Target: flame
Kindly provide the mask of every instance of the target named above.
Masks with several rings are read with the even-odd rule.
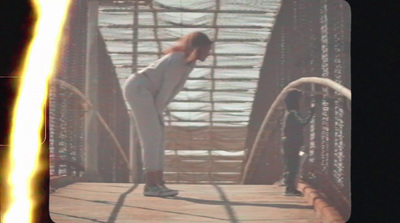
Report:
[[[32,192],[30,188],[32,177],[40,167],[38,159],[42,145],[41,140],[41,132],[44,122],[44,112],[45,104],[48,92],[48,81],[55,69],[56,58],[63,26],[65,22],[68,9],[71,1],[69,0],[32,0],[33,7],[38,18],[33,28],[33,37],[30,42],[23,61],[20,74],[21,80],[19,84],[18,92],[13,112],[12,128],[10,138],[10,154],[8,158],[8,174],[6,180],[8,195],[6,199],[8,208],[6,213],[2,217],[1,222],[5,223],[26,222],[32,222],[33,216],[33,209],[35,202],[32,197]]]

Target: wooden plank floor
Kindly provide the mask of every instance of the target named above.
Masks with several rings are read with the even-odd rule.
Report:
[[[59,189],[50,195],[50,211],[52,219],[57,223],[89,223],[98,222],[135,223],[139,222],[174,223],[238,222],[309,223],[323,222],[303,197],[288,197],[281,195],[284,188],[271,185],[190,185],[186,184],[168,185],[174,189],[179,189],[180,195],[174,198],[164,198],[146,197],[142,195],[143,185],[124,184],[118,183],[76,183]]]

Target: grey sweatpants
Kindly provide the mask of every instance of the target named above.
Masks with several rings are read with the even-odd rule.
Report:
[[[162,113],[156,110],[155,103],[155,96],[156,92],[152,89],[151,81],[141,74],[134,74],[128,78],[123,88],[125,98],[127,101],[133,112],[134,118],[138,132],[141,146],[143,149],[143,153],[142,157],[144,165],[145,171],[152,171],[163,170],[164,154],[164,124],[161,115]]]

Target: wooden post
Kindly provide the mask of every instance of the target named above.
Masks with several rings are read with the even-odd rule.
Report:
[[[85,94],[88,99],[92,103],[93,107],[88,110],[85,117],[85,134],[84,138],[85,154],[85,172],[83,175],[84,179],[88,181],[101,181],[98,164],[98,133],[97,129],[98,127],[96,113],[98,105],[97,101],[98,83],[98,31],[98,0],[90,0],[88,3],[88,14],[87,37],[86,60],[86,69]]]
[[[134,1],[133,25],[133,29],[132,60],[132,73],[136,73],[138,70],[137,71],[138,61],[138,41],[137,41],[139,37],[139,28],[134,26],[139,26],[139,3],[138,1]],[[137,130],[136,126],[136,122],[132,127],[133,127],[133,140],[135,152],[135,160],[136,170],[135,168],[136,174],[136,183],[141,183],[143,178],[143,173],[142,154],[141,147]]]
[[[137,168],[138,167],[137,162],[138,159],[137,154],[136,142],[135,138],[136,134],[135,129],[135,124],[132,112],[132,110],[129,110],[128,115],[129,113],[130,126],[129,133],[129,164],[131,172],[130,175],[130,182],[139,183]]]

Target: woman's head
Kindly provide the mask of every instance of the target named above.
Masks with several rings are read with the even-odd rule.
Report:
[[[285,98],[284,101],[288,110],[295,109],[299,109],[300,99],[302,98],[303,92],[299,90],[295,89],[294,89],[292,90],[291,90],[287,93]]]
[[[209,55],[210,50],[211,48],[212,42],[208,37],[207,35],[201,32],[194,32],[184,36],[178,41],[176,45],[171,48],[164,51],[165,54],[177,51],[181,51],[185,52],[186,56],[186,62],[190,63],[195,61],[198,60],[204,61]]]

